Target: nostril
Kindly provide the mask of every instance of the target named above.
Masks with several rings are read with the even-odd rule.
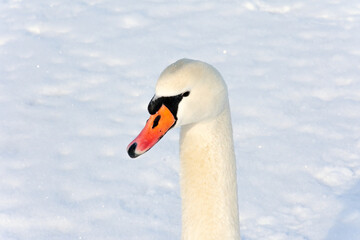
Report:
[[[132,158],[136,158],[138,156],[135,152],[137,145],[136,141],[135,143],[134,143],[129,147],[128,152],[129,156]]]
[[[158,127],[159,121],[161,117],[159,114],[154,120],[152,128],[153,130],[157,125]]]

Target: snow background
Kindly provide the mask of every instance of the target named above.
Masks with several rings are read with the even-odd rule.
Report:
[[[167,65],[183,57],[198,59],[214,65],[222,74],[228,84],[234,131],[234,138],[237,158],[241,233],[243,239],[342,239],[360,239],[360,3],[355,0],[287,1],[283,0],[215,1],[190,0],[184,1],[77,0],[30,1],[6,0],[0,2],[0,240],[25,239],[31,240],[52,239],[181,239],[181,205],[179,191],[178,129],[173,130],[149,152],[136,160],[130,160],[125,150],[128,143],[139,133],[148,117],[146,106],[153,95],[157,77]]]

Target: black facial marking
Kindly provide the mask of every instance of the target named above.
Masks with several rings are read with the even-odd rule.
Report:
[[[166,97],[161,97],[157,98],[153,97],[148,106],[148,110],[151,115],[155,114],[160,108],[163,105],[165,105],[171,112],[177,121],[177,114],[178,106],[183,97],[185,97],[189,96],[190,92],[189,91],[185,91],[187,92],[178,95]]]
[[[175,118],[176,120],[177,118],[177,114],[178,106],[183,97],[182,98],[182,94],[178,95],[170,97],[163,97],[163,104],[168,108]]]
[[[153,129],[157,126],[158,126],[159,121],[161,117],[159,114],[154,120],[152,128]]]
[[[155,100],[155,95],[150,102],[148,106],[148,112],[152,115],[156,113],[160,108],[162,104],[162,98],[156,98]]]

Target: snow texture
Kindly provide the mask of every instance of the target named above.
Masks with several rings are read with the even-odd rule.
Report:
[[[4,0],[0,5],[0,240],[83,239],[90,240],[181,239],[181,202],[179,190],[178,129],[172,130],[150,151],[136,160],[130,160],[125,150],[128,143],[139,133],[148,117],[146,106],[153,95],[157,77],[167,65],[183,57],[198,59],[214,65],[222,74],[228,85],[232,115],[237,160],[241,233],[243,239],[296,240],[304,239],[319,240],[360,240],[360,3],[356,0],[287,1],[283,0],[215,1],[189,0],[185,1],[145,0],[136,1],[124,0],[66,0],[40,1]]]

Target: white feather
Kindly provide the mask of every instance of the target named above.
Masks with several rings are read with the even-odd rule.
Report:
[[[236,240],[240,239],[239,228],[239,221],[237,199],[236,164],[233,146],[232,130],[226,85],[218,71],[208,64],[198,61],[182,59],[167,67],[160,76],[156,88],[156,96],[169,96],[181,94],[186,91],[190,91],[190,95],[183,98],[179,105],[177,116],[178,120],[176,126],[181,126],[180,147],[181,169],[182,225],[182,240]]]

